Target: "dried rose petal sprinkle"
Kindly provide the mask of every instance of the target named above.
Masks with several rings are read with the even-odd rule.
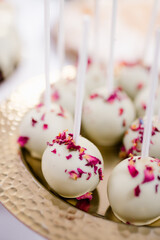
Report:
[[[37,121],[33,118],[32,119],[32,126],[34,127],[36,125]]]
[[[135,178],[139,173],[135,166],[133,164],[129,164],[128,167],[129,172],[132,177]]]
[[[18,144],[22,147],[24,147],[27,143],[29,139],[29,137],[24,136],[20,136],[17,141]]]
[[[134,193],[135,197],[139,197],[141,191],[139,185],[134,189]]]
[[[47,130],[48,128],[48,124],[43,124],[43,130]]]
[[[81,196],[76,198],[77,200],[81,200],[86,199],[92,200],[92,193],[91,192],[87,192],[87,193]]]
[[[154,178],[153,168],[150,166],[145,166],[144,175],[144,179],[142,183],[143,184],[154,180],[155,176]]]
[[[70,153],[67,157],[66,155],[66,159],[68,160],[73,157],[72,156]]]
[[[51,151],[52,153],[56,154],[57,152],[57,150],[55,149]]]

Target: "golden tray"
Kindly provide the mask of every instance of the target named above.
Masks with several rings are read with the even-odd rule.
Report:
[[[139,239],[144,240],[160,240],[160,220],[147,227],[138,227],[124,224],[118,221],[113,215],[108,202],[106,190],[108,176],[111,170],[118,162],[118,148],[100,149],[104,158],[105,165],[104,180],[99,185],[97,189],[93,194],[94,198],[91,203],[87,208],[88,213],[81,210],[83,205],[77,204],[76,200],[64,199],[51,192],[42,176],[40,165],[40,161],[32,158],[26,150],[20,151],[17,142],[19,124],[24,114],[38,102],[40,94],[44,88],[43,76],[39,76],[25,83],[14,92],[9,99],[0,105],[0,193],[0,201],[14,216],[33,230],[48,239],[58,240],[62,239],[71,240],[112,240],[116,239],[120,240],[125,239],[135,240]],[[62,73],[66,76],[74,77],[75,73],[75,69],[71,67],[66,67]]]

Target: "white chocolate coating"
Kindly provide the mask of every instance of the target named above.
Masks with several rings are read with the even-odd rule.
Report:
[[[117,144],[121,140],[124,133],[135,117],[135,112],[134,107],[131,100],[127,96],[125,93],[119,90],[117,95],[121,100],[116,99],[112,101],[106,101],[111,95],[106,92],[108,91],[104,88],[100,88],[94,91],[93,91],[89,98],[84,102],[83,114],[82,119],[82,125],[84,129],[87,134],[96,144],[104,146],[109,146]]]
[[[99,182],[99,176],[98,171],[95,175],[94,168],[90,166],[86,166],[87,160],[83,157],[82,161],[79,158],[79,153],[76,149],[72,151],[67,149],[67,145],[63,144],[60,145],[54,142],[53,146],[48,146],[45,151],[42,158],[42,171],[44,176],[50,187],[60,195],[67,198],[73,198],[78,197],[87,193],[94,190],[97,186]],[[79,146],[86,148],[85,154],[91,155],[99,159],[102,163],[95,165],[103,170],[103,160],[101,155],[99,151],[96,146],[85,138],[79,136]],[[70,174],[67,172],[73,171],[77,172],[77,168],[79,168],[85,172],[82,176],[77,178],[76,180],[70,177]],[[72,157],[70,159],[66,159],[66,155],[67,156],[71,154]],[[89,172],[91,174],[90,178],[87,180]],[[56,153],[51,152],[56,148]]]
[[[144,129],[144,125],[145,119],[136,119],[131,125],[127,131],[123,139],[123,143],[125,148],[125,151],[127,155],[130,153],[134,155],[140,155],[143,141],[142,138]],[[156,116],[153,118],[152,127],[153,125],[152,130],[151,143],[149,148],[149,152],[150,156],[156,158],[160,158],[160,146],[159,148],[160,140],[160,121],[158,121],[158,117]]]
[[[21,136],[28,137],[29,139],[27,143],[25,144],[25,148],[28,149],[32,156],[37,158],[41,158],[43,153],[47,146],[47,142],[52,140],[55,136],[65,129],[71,131],[72,131],[73,125],[73,120],[71,116],[68,112],[64,111],[63,113],[58,105],[52,105],[52,107],[50,111],[46,111],[45,107],[34,108],[25,115],[20,125],[19,131],[19,135]],[[33,121],[38,121],[34,124]],[[61,116],[61,114],[63,115],[65,116]]]
[[[0,69],[2,72],[4,78],[5,78],[11,74],[14,69],[19,61],[20,57],[20,43],[19,39],[14,23],[14,19],[13,12],[10,6],[6,3],[2,1],[3,2],[0,2],[0,48]]]
[[[147,103],[149,96],[149,89],[147,88],[143,90],[136,96],[135,101],[134,101],[137,114],[138,117],[142,117],[144,116],[146,111]],[[158,87],[157,91],[154,107],[154,113],[157,114],[158,114],[158,113],[160,109],[160,90]]]
[[[117,77],[117,85],[121,87],[132,99],[134,99],[138,93],[148,85],[149,81],[149,75],[148,71],[142,66],[140,65],[136,65],[131,67],[124,66],[120,67]]]
[[[105,76],[104,71],[100,65],[90,64],[92,65],[89,65],[86,75],[86,83],[85,87],[86,86],[85,90],[87,95],[89,95],[93,90],[101,87],[104,86],[106,81],[105,80]]]
[[[108,198],[112,209],[115,215],[122,221],[126,223],[130,223],[136,225],[146,225],[152,223],[160,217],[160,181],[158,177],[160,173],[159,174],[160,168],[159,163],[153,161],[154,159],[150,157],[146,157],[145,159],[137,159],[140,157],[132,157],[135,161],[134,166],[139,174],[133,177],[130,173],[128,167],[129,163],[128,158],[119,163],[113,170],[109,178],[108,185]],[[152,171],[145,170],[147,167],[151,167]]]

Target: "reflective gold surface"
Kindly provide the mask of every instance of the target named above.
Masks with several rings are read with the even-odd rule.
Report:
[[[18,127],[21,120],[26,111],[37,103],[40,92],[43,90],[43,84],[42,77],[38,77],[29,81],[19,88],[15,93],[11,95],[10,99],[0,105],[0,191],[0,200],[3,205],[22,222],[35,231],[49,239],[60,240],[60,239],[81,240],[88,240],[92,239],[97,240],[103,239],[107,240],[116,239],[120,240],[123,239],[128,238],[132,240],[143,239],[153,239],[157,240],[160,239],[160,227],[140,227],[130,226],[116,222],[111,210],[108,206],[106,191],[107,178],[111,169],[117,162],[117,151],[110,149],[111,150],[100,149],[106,157],[105,162],[105,174],[104,183],[101,183],[98,188],[94,193],[94,199],[89,209],[89,214],[72,206],[78,203],[74,200],[68,200],[69,203],[55,194],[50,192],[42,176],[40,168],[40,163],[38,160],[30,158],[29,154],[25,151],[20,152],[20,151],[16,142],[18,134]],[[159,225],[158,221],[155,225]]]

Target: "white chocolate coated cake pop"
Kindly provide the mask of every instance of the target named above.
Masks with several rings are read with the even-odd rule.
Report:
[[[122,88],[132,99],[134,99],[138,93],[148,85],[149,81],[149,73],[147,69],[143,66],[142,65],[137,63],[133,64],[122,64],[124,63],[120,64],[119,70],[117,72],[117,77],[116,75],[117,82],[116,84]]]
[[[19,136],[18,143],[19,143],[21,147],[26,147],[24,148],[28,149],[32,156],[37,158],[41,158],[43,153],[47,146],[47,142],[52,140],[59,132],[65,130],[63,129],[67,129],[72,132],[73,124],[72,116],[61,107],[57,105],[52,105],[51,109],[47,111],[45,107],[41,105],[37,107],[28,112],[24,117],[20,125],[19,132],[20,138]]]
[[[77,146],[73,139],[73,134],[67,134],[65,131],[61,133],[52,141],[50,143],[44,152],[42,159],[42,171],[45,178],[50,187],[60,195],[67,198],[73,198],[84,197],[90,196],[90,192],[94,190],[97,186],[100,180],[102,180],[103,164],[103,160],[101,155],[99,151],[96,146],[85,138],[79,136],[79,142]]]
[[[132,102],[124,92],[120,89],[115,89],[110,95],[105,88],[101,88],[92,92],[90,96],[84,103],[83,113],[82,120],[83,127],[86,133],[92,140],[94,142],[99,145],[108,146],[115,145],[121,140],[124,133],[128,127],[135,117],[135,112],[134,107]]]
[[[141,149],[143,141],[143,136],[145,119],[139,118],[134,121],[126,132],[123,139],[123,145],[121,154],[125,156],[129,156],[129,154],[137,155],[141,155]],[[153,119],[152,124],[152,134],[151,138],[149,151],[151,157],[160,158],[160,150],[159,146],[160,140],[160,121],[159,121],[157,116],[156,115]]]
[[[114,213],[121,221],[132,224],[137,225],[146,225],[152,223],[160,217],[160,181],[160,160],[149,157],[143,159],[137,156],[126,159],[117,165],[113,170],[109,178],[108,185],[108,198]]]
[[[149,94],[149,89],[147,88],[143,90],[136,96],[136,97],[134,102],[137,114],[138,117],[142,117],[144,116],[146,111],[148,98]],[[157,90],[155,102],[154,109],[154,114],[158,114],[160,102],[160,88],[157,89]]]

